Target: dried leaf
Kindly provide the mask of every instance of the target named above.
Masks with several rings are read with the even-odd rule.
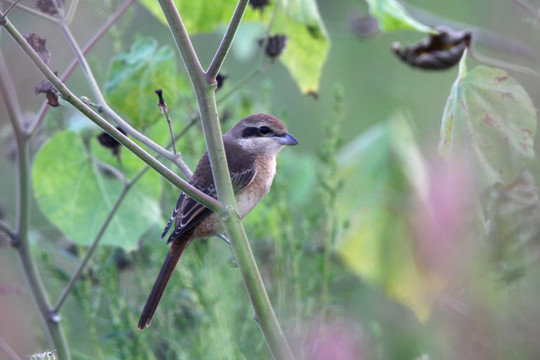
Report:
[[[391,48],[399,58],[413,67],[416,67],[428,70],[440,70],[447,69],[458,63],[466,49],[470,47],[472,36],[471,32],[465,31],[457,32],[449,28],[437,27],[438,34],[432,34],[426,39],[412,46],[408,46],[402,49],[400,43],[394,43]]]
[[[48,65],[50,62],[51,57],[51,53],[45,48],[46,40],[47,39],[43,39],[34,33],[30,33],[23,36],[32,48],[40,57],[44,63]]]
[[[59,102],[59,93],[57,89],[53,86],[51,82],[44,80],[39,83],[34,89],[35,94],[44,93],[46,96],[49,105],[53,107],[57,107],[60,105]]]
[[[44,13],[52,15],[54,15],[58,13],[58,9],[62,8],[64,4],[64,0],[37,0],[35,6],[39,9]]]

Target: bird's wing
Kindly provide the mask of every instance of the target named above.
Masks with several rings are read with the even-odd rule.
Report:
[[[170,219],[163,232],[161,237],[164,238],[171,228],[174,222],[174,230],[169,237],[167,243],[169,243],[183,234],[192,229],[213,212],[184,193],[182,193],[179,198]],[[250,184],[255,177],[257,170],[251,161],[245,161],[243,167],[229,162],[229,168],[231,176],[231,181],[235,194],[237,194]],[[217,199],[217,194],[213,178],[209,182],[207,178],[199,179],[192,184],[206,194]],[[196,179],[198,174],[204,171],[203,167],[209,166],[206,153],[192,177]],[[210,171],[210,178],[212,176]]]

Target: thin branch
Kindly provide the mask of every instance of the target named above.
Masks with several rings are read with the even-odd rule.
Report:
[[[31,252],[29,240],[29,231],[31,204],[31,184],[30,177],[31,172],[30,147],[22,127],[23,118],[20,114],[20,108],[13,108],[19,106],[13,91],[14,87],[2,53],[0,51],[0,92],[8,109],[9,118],[14,132],[17,148],[17,196],[16,225],[15,236],[12,241],[18,252],[28,284],[40,314],[49,342],[57,348],[60,358],[69,360],[71,358],[65,335],[58,319],[50,317],[49,311],[51,306],[46,289]],[[5,27],[10,21],[6,19]]]
[[[6,341],[1,337],[0,338],[0,347],[8,357],[9,360],[21,360],[21,358],[14,352]]]
[[[16,234],[15,232],[8,223],[2,220],[0,220],[0,231],[2,231],[8,235],[12,240],[16,238]]]
[[[70,24],[76,11],[78,4],[79,0],[72,0],[70,4],[70,6],[63,20],[65,23]]]
[[[518,5],[523,9],[531,14],[533,17],[538,18],[539,13],[538,10],[539,9],[536,9],[529,4],[524,1],[520,0],[511,0],[514,2]]]
[[[17,4],[20,0],[16,0],[5,10],[4,14],[0,19],[1,22],[9,13]]]
[[[125,0],[116,10],[107,21],[96,33],[92,38],[85,46],[82,50],[82,54],[86,55],[118,20],[135,0]],[[45,100],[36,115],[34,123],[29,127],[28,132],[29,137],[33,136],[43,121],[47,112],[50,107]],[[60,78],[63,83],[70,77],[76,67],[79,63],[75,57]],[[68,11],[68,18],[72,8]]]
[[[214,211],[219,213],[223,211],[223,205],[217,200],[205,194],[191,185],[149,154],[129,138],[115,128],[78,98],[60,81],[35,52],[8,19],[4,27],[38,69],[53,85],[60,93],[64,99],[71,104],[83,114],[112,136],[129,150],[178,188],[197,201]]]
[[[210,64],[206,73],[210,79],[215,79],[215,78],[220,70],[230,48],[248,4],[249,0],[239,0],[234,12],[226,31],[213,59]]]

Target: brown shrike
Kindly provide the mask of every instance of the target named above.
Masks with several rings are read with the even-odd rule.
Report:
[[[266,194],[269,190],[276,172],[276,158],[281,149],[286,145],[295,145],[299,142],[288,133],[287,129],[276,117],[266,114],[253,114],[241,120],[223,136],[223,141],[232,184],[235,194],[239,215],[243,219]],[[141,330],[149,325],[171,275],[184,249],[195,239],[205,238],[222,233],[224,229],[216,214],[182,192],[170,219],[161,236],[164,238],[174,223],[174,228],[166,243],[171,244],[163,265],[145,304],[138,326]],[[212,197],[217,197],[208,153],[204,153],[189,183],[193,186]]]

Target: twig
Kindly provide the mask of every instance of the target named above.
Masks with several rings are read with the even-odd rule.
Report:
[[[16,354],[2,337],[0,337],[0,347],[8,357],[11,360],[21,360],[21,358]]]
[[[210,64],[206,73],[210,79],[215,79],[227,55],[235,36],[240,23],[247,7],[243,2],[244,1],[239,1],[236,7],[232,17],[226,31],[218,48]]]
[[[16,0],[15,2],[11,3],[11,5],[5,10],[4,15],[0,18],[0,22],[2,22],[9,13],[17,4],[20,0]]]
[[[158,108],[160,109],[161,113],[165,115],[166,117],[171,138],[171,142],[173,150],[173,152],[176,156],[177,153],[174,136],[170,119],[168,114],[168,110],[162,94],[162,89],[158,89],[154,91],[158,96],[159,99],[158,104]]]
[[[12,240],[16,237],[16,233],[14,231],[8,223],[2,220],[0,220],[0,230],[7,234]]]
[[[116,10],[102,27],[98,31],[86,45],[82,50],[83,55],[86,55],[94,46],[106,33],[118,20],[135,0],[125,0]],[[41,124],[44,119],[46,114],[50,107],[45,100],[37,114],[34,123],[28,128],[28,136],[33,136]],[[65,82],[70,76],[79,63],[76,57],[70,64],[60,78],[62,82]],[[70,12],[68,11],[68,17]]]
[[[511,0],[514,2],[518,5],[523,9],[531,14],[533,17],[538,18],[538,16],[539,14],[537,9],[535,9],[529,4],[524,1],[520,0]]]

